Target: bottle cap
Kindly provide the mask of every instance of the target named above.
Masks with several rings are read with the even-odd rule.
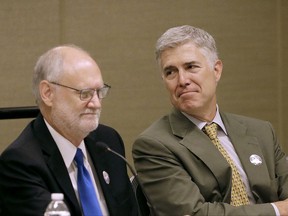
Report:
[[[64,195],[61,193],[52,193],[51,195],[51,199],[54,200],[63,200],[64,199]]]

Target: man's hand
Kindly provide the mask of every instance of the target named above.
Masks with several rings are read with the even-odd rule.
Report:
[[[274,203],[278,209],[280,214],[280,216],[288,216],[288,199],[287,199],[283,201],[274,202]]]

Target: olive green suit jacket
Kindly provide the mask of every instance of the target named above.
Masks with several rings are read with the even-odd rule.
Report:
[[[137,138],[133,146],[133,158],[140,182],[151,203],[154,213],[161,216],[192,215],[225,215],[229,216],[244,215],[275,215],[275,211],[270,203],[288,198],[288,163],[285,155],[280,146],[273,129],[269,122],[227,113],[220,113],[230,139],[233,144],[248,178],[251,190],[257,204],[235,207],[230,205],[231,183],[231,169],[226,161],[207,136],[180,112],[174,109],[169,115],[165,116],[154,123],[141,134]],[[254,154],[261,157],[262,163],[255,165],[248,159]]]

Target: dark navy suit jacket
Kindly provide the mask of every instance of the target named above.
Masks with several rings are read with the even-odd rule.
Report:
[[[16,215],[42,216],[47,206],[50,201],[51,193],[60,192],[64,194],[65,201],[69,209],[72,216],[81,216],[81,210],[71,183],[67,170],[60,152],[57,146],[44,122],[41,114],[27,126],[16,140],[2,153],[0,163],[0,194],[2,211],[1,215],[7,215],[11,216]],[[84,139],[87,150],[90,155],[101,185],[106,201],[109,212],[111,216],[122,216],[137,215],[137,206],[129,179],[125,162],[118,157],[109,152],[103,152],[97,148],[96,143],[100,141],[104,142],[113,150],[124,156],[125,152],[123,142],[120,136],[114,129],[100,124],[96,130],[92,132]],[[103,176],[103,171],[107,172],[110,178],[110,184],[106,183]]]

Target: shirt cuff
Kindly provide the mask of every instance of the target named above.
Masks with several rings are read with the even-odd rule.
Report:
[[[271,203],[271,204],[273,207],[276,214],[276,216],[280,216],[280,213],[278,209],[274,203]]]

